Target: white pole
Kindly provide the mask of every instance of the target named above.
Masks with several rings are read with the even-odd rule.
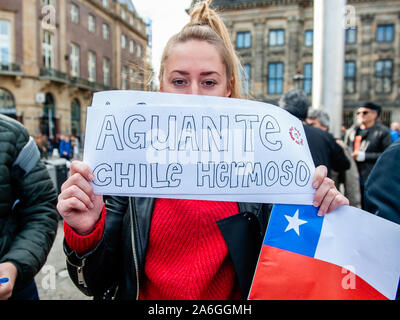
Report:
[[[314,37],[313,60],[313,92],[312,107],[326,111],[330,116],[330,132],[336,137],[340,137],[342,124],[343,102],[344,53],[345,21],[346,0],[314,0]]]

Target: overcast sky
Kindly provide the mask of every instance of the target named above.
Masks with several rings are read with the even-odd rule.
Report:
[[[189,21],[189,17],[185,10],[190,7],[191,0],[132,0],[133,3],[139,15],[143,18],[152,18],[152,41],[153,45],[152,50],[152,63],[154,71],[158,77],[158,73],[162,51],[166,43],[171,36],[179,31]]]

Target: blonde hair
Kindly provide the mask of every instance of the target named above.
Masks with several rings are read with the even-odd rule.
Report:
[[[171,37],[167,43],[162,56],[160,67],[159,77],[161,82],[163,78],[165,64],[169,57],[170,51],[176,44],[186,42],[190,40],[196,40],[205,41],[216,47],[220,54],[226,68],[227,84],[231,90],[231,97],[236,98],[243,98],[244,94],[242,76],[243,72],[243,68],[231,42],[228,31],[220,16],[210,6],[212,0],[206,0],[197,4],[190,13],[190,22],[177,34]]]

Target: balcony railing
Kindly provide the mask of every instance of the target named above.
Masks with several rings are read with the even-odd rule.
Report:
[[[44,67],[40,68],[40,72],[39,76],[41,79],[45,79],[57,82],[69,84],[68,76],[67,74],[58,70],[50,68],[42,68]]]
[[[80,88],[92,91],[102,91],[111,90],[115,89],[115,88],[99,83],[91,81],[90,80],[78,77],[71,77],[70,80],[70,84]]]
[[[8,63],[0,62],[0,74],[3,75],[13,75],[15,76],[22,75],[21,68],[19,64],[13,63]]]
[[[40,78],[44,80],[49,80],[57,82],[62,83],[68,84],[85,90],[94,91],[102,91],[116,89],[109,86],[100,83],[94,82],[84,78],[76,77],[72,77],[65,73],[55,69],[47,68],[40,68]]]

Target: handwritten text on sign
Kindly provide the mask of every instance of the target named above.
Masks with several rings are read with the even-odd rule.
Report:
[[[183,107],[136,106],[126,107],[117,106],[88,108],[88,117],[86,135],[84,160],[91,168],[95,176],[94,187],[96,193],[141,196],[174,197],[216,200],[236,200],[238,196],[249,201],[270,202],[279,195],[280,203],[291,202],[289,195],[296,195],[296,201],[303,196],[303,202],[309,203],[314,191],[310,185],[314,169],[301,122],[281,109],[261,102],[259,106],[249,106],[227,108],[223,106]]]

